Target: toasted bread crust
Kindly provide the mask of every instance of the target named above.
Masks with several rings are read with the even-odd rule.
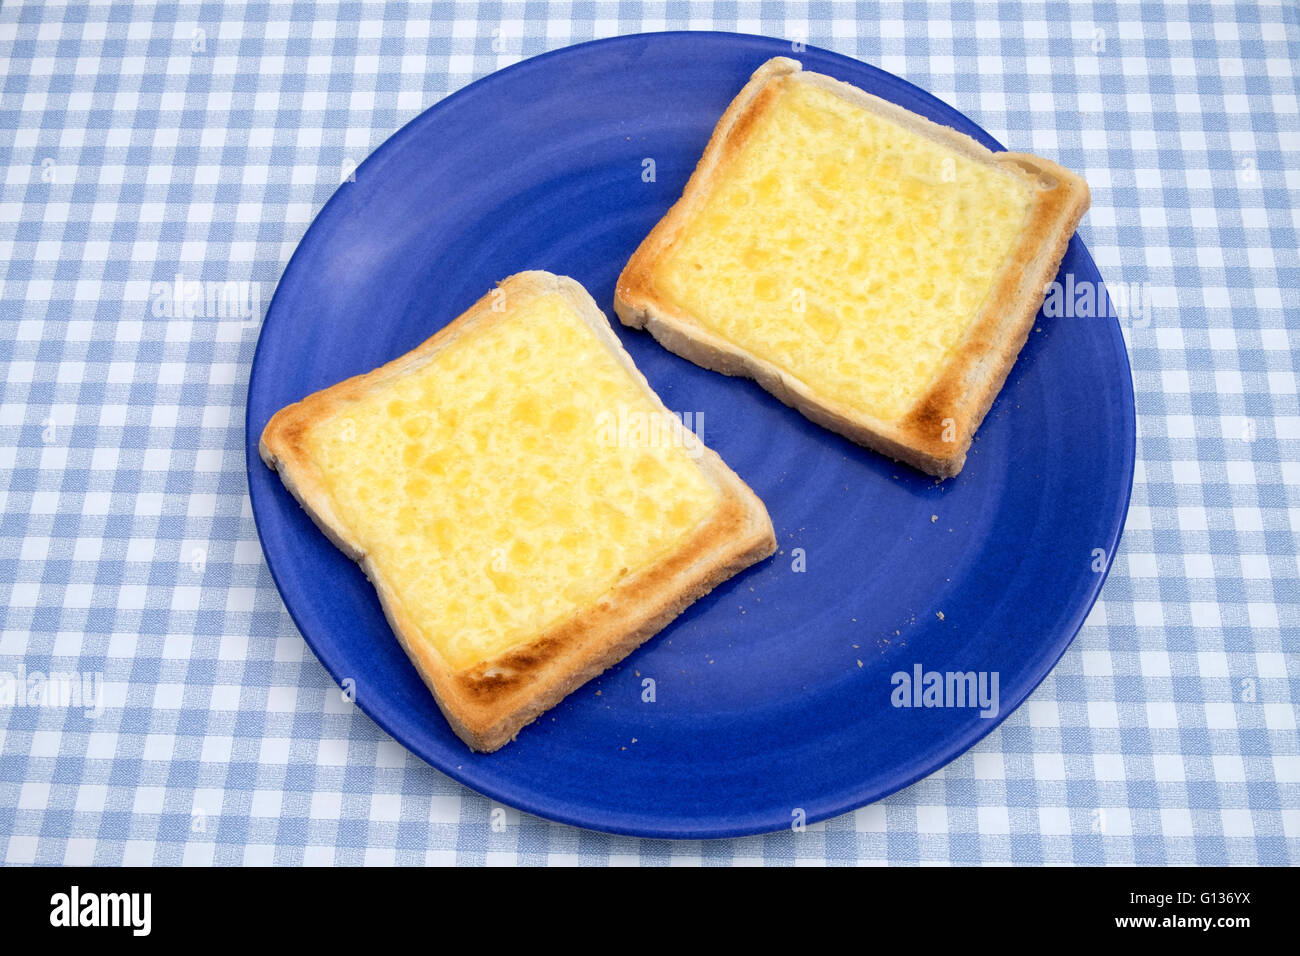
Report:
[[[511,740],[526,725],[578,687],[615,664],[715,586],[776,550],[772,524],[761,501],[710,449],[700,447],[698,462],[722,496],[718,507],[678,550],[651,566],[630,574],[596,603],[534,639],[467,669],[453,670],[434,646],[423,640],[397,594],[335,514],[323,480],[303,441],[313,423],[335,414],[353,401],[426,364],[439,350],[506,314],[491,310],[500,293],[489,293],[453,322],[412,351],[375,370],[316,393],[277,412],[264,429],[259,444],[260,454],[329,539],[359,564],[375,586],[388,621],[455,732],[473,749],[492,752]],[[663,407],[586,291],[574,280],[541,272],[523,272],[498,283],[508,303],[554,291],[563,295],[609,350],[655,402]]]
[[[994,153],[969,137],[821,73],[803,73],[798,61],[778,56],[762,65],[725,111],[682,195],[639,246],[617,281],[614,308],[624,325],[646,329],[666,348],[702,366],[730,375],[749,377],[813,421],[870,448],[941,478],[956,475],[962,468],[975,433],[1001,389],[1025,341],[1075,228],[1091,200],[1085,180],[1050,161],[1022,153]],[[884,421],[817,394],[815,387],[706,328],[656,289],[656,270],[677,243],[687,223],[747,141],[758,118],[772,105],[781,83],[809,82],[979,161],[995,165],[1034,180],[1035,198],[1018,241],[965,335],[919,400],[898,421]]]

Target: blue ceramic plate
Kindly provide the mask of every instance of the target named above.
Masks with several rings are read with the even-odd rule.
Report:
[[[718,588],[618,666],[571,696],[495,755],[472,755],[450,730],[384,620],[376,596],[358,567],[330,544],[256,455],[259,433],[279,407],[410,350],[458,315],[502,277],[529,268],[575,276],[610,314],[615,279],[638,243],[679,195],[724,107],[760,63],[792,48],[775,39],[714,33],[663,33],[596,41],[536,57],[476,82],[429,109],[380,147],[326,205],[300,244],[270,305],[252,369],[246,417],[251,501],[270,568],[297,626],[332,676],[356,680],[359,707],[415,754],[475,790],[536,815],[599,830],[656,837],[717,837],[775,830],[840,814],[907,786],[962,754],[1023,701],[1063,654],[1102,587],[1126,514],[1134,462],[1134,407],[1125,347],[1114,319],[1041,319],[975,442],[963,474],[940,484],[812,424],[753,384],[701,369],[659,347],[648,335],[613,324],[635,361],[671,409],[702,414],[701,435],[765,501],[777,530],[781,552]],[[1001,148],[970,120],[916,87],[859,61],[811,48],[796,54],[808,69],[830,74]],[[910,673],[997,674],[997,716],[968,707],[895,707],[893,674]],[[1078,281],[1101,282],[1089,254],[1076,237],[1062,267]],[[643,181],[646,158],[655,160],[655,181]]]

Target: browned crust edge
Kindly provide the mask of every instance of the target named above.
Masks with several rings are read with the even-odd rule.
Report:
[[[1024,343],[1069,242],[1091,199],[1084,179],[1046,159],[1022,153],[993,153],[971,138],[840,81],[815,73],[804,73],[796,60],[778,56],[762,65],[725,111],[681,197],[641,243],[617,281],[614,310],[625,325],[646,329],[666,348],[704,367],[730,375],[749,377],[811,420],[858,443],[941,478],[959,474],[976,431],[1002,387]],[[685,226],[746,141],[757,119],[773,102],[780,82],[810,82],[967,155],[1033,181],[1036,195],[1020,237],[968,331],[921,398],[897,421],[883,421],[817,394],[816,387],[714,333],[657,291],[656,268],[675,246]]]
[[[264,430],[258,447],[263,461],[272,468],[326,536],[360,565],[375,586],[388,621],[454,731],[474,750],[494,751],[510,741],[525,726],[577,688],[607,669],[663,628],[693,602],[730,577],[776,551],[775,533],[765,507],[753,492],[712,450],[699,445],[697,461],[721,494],[719,505],[679,549],[647,568],[631,574],[593,605],[530,642],[465,670],[455,671],[433,646],[422,640],[396,593],[335,515],[323,479],[304,447],[303,435],[313,422],[334,414],[361,396],[419,368],[450,343],[509,312],[491,308],[503,293],[507,304],[554,291],[564,296],[654,402],[668,412],[629,357],[591,296],[575,280],[535,271],[512,275],[446,327],[412,351],[372,371],[313,394],[275,413]]]

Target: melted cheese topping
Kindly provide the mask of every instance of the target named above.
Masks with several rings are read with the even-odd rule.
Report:
[[[1017,174],[983,164],[806,82],[779,82],[776,102],[761,118],[656,272],[658,289],[707,328],[795,376],[823,396],[884,421],[899,420],[921,398],[974,319],[1017,240],[1032,202],[1031,184]]]
[[[693,457],[695,447],[678,429],[656,427],[674,420],[650,399],[560,295],[527,298],[507,314],[437,352],[428,364],[319,422],[304,439],[349,536],[365,550],[419,632],[456,669],[464,669],[529,640],[600,598],[625,575],[644,568],[678,545],[714,509],[719,493]]]

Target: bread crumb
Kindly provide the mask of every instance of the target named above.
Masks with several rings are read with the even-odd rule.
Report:
[[[931,522],[933,523],[937,522],[937,514],[932,514],[931,518]]]
[[[862,660],[858,658],[857,663],[858,667],[861,668],[864,666]]]
[[[944,613],[941,611],[937,611],[939,612],[936,612],[938,619],[942,621],[943,620],[945,619]]]

